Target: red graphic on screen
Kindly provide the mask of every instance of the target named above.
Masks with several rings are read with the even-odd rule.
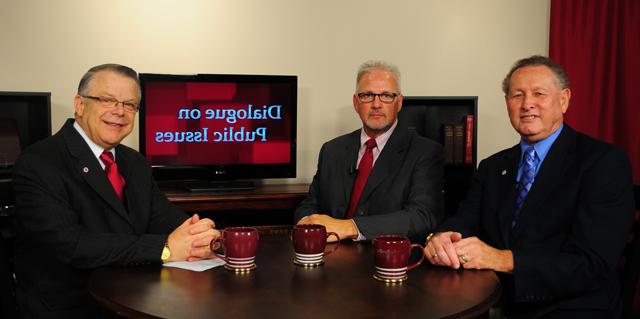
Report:
[[[145,86],[145,101],[146,125],[145,130],[146,158],[155,165],[183,166],[194,165],[263,164],[286,164],[290,162],[291,150],[290,88],[285,84],[227,83],[208,83],[192,82],[184,83],[148,82]],[[215,115],[225,117],[216,119]]]

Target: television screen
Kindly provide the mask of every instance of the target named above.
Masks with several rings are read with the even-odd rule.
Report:
[[[140,114],[140,149],[154,169],[155,177],[161,180],[221,180],[296,177],[296,133],[297,77],[276,75],[212,75],[208,74],[186,75],[169,75],[140,73],[142,96]]]

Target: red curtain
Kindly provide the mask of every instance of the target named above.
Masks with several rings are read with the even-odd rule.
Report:
[[[564,66],[571,82],[572,97],[570,106],[564,120],[577,130],[599,139],[613,143],[627,152],[632,164],[634,181],[640,183],[640,0],[551,0],[549,57]]]

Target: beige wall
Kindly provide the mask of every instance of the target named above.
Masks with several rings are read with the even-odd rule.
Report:
[[[546,54],[548,50],[549,0],[432,0],[398,1],[230,0],[226,1],[214,0],[70,0],[56,1],[34,0],[0,0],[0,91],[50,91],[52,95],[52,129],[56,132],[67,117],[73,115],[72,100],[80,77],[90,66],[108,62],[127,64],[140,72],[177,73],[291,74],[299,76],[298,121],[298,179],[288,181],[308,182],[314,174],[318,150],[324,141],[357,128],[360,124],[351,104],[355,73],[359,64],[368,59],[385,59],[398,65],[403,75],[402,83],[404,95],[458,95],[479,97],[478,155],[480,159],[517,142],[517,137],[508,122],[500,87],[501,79],[516,59],[533,54]],[[137,127],[124,143],[138,148]]]

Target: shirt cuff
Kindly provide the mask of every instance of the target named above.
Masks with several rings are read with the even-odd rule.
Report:
[[[360,232],[358,227],[354,219],[351,219],[351,221],[354,225],[358,234],[357,238],[353,239],[353,241],[362,241],[366,240],[366,237],[363,236],[361,232]]]

